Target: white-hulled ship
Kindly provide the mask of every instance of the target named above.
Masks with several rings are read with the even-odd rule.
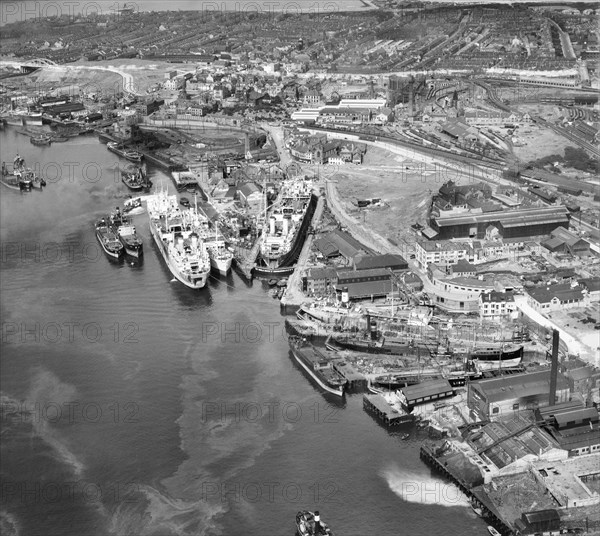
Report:
[[[268,226],[263,234],[260,250],[262,258],[269,263],[277,263],[291,250],[311,200],[313,186],[312,181],[306,181],[302,179],[296,179],[285,182],[279,197],[271,209],[267,219]]]
[[[487,370],[503,368],[510,368],[519,366],[522,362],[524,346],[523,345],[508,343],[489,343],[488,345],[475,347],[469,352],[468,359],[473,360],[478,370]]]
[[[199,232],[190,225],[189,217],[180,212],[176,195],[168,195],[168,191],[161,191],[147,199],[147,208],[149,216],[151,233],[166,263],[174,277],[187,286],[194,289],[203,288],[206,284],[211,267],[210,260],[206,246]]]
[[[196,196],[194,202],[194,207],[183,213],[188,215],[190,223],[203,239],[208,252],[212,269],[222,275],[227,275],[230,271],[233,259],[233,254],[228,248],[224,238],[218,229],[218,226],[215,221],[214,229],[210,229],[209,219],[204,210],[198,209]]]

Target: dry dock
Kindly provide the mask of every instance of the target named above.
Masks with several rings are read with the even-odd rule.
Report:
[[[299,257],[294,271],[288,280],[288,284],[280,302],[283,313],[291,314],[295,312],[302,304],[306,299],[301,289],[302,279],[311,249],[314,236],[313,234],[308,234]],[[320,220],[323,211],[325,198],[322,194],[318,199],[316,208],[311,223],[312,227],[315,228]]]

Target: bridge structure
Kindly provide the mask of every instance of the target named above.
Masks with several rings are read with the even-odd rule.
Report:
[[[20,65],[20,69],[21,73],[29,73],[33,72],[42,67],[50,66],[54,66],[58,65],[53,61],[45,58],[35,58],[28,61]]]

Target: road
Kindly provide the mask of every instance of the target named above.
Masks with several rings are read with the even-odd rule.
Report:
[[[600,353],[589,347],[557,325],[551,320],[547,318],[532,308],[527,302],[527,296],[515,296],[515,304],[520,311],[526,316],[543,326],[553,329],[557,329],[560,333],[560,338],[564,341],[568,348],[570,353],[579,355],[581,359],[597,367],[600,366]]]
[[[307,299],[302,291],[302,277],[305,271],[314,238],[314,234],[309,234],[306,239],[296,265],[293,273],[289,278],[285,292],[280,301],[282,306],[300,306]],[[313,228],[317,227],[322,215],[325,203],[324,197],[320,196],[313,216],[311,224]]]

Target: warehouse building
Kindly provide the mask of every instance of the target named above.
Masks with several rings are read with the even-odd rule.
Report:
[[[400,397],[403,404],[411,411],[417,405],[439,400],[445,398],[451,397],[455,394],[453,388],[447,380],[443,379],[427,381],[414,385],[403,387],[400,391]]]
[[[549,405],[550,379],[550,370],[502,376],[497,378],[479,380],[468,384],[467,403],[472,417],[477,420],[496,420],[501,417],[513,414],[523,410],[533,410]],[[568,401],[570,396],[570,390],[568,380],[558,373],[555,402],[560,403]]]
[[[569,213],[567,208],[563,205],[548,207],[533,207],[499,212],[461,213],[432,217],[430,223],[431,227],[436,234],[429,239],[472,238],[482,239],[496,235],[505,238],[548,235],[558,227],[569,228]]]

